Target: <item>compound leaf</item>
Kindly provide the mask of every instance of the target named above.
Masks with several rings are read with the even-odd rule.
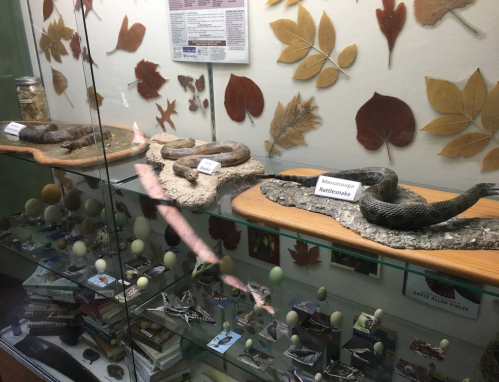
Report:
[[[487,91],[485,81],[484,81],[479,69],[477,69],[469,79],[463,90],[463,100],[464,108],[467,113],[471,119],[474,119],[476,115],[478,115],[482,109],[485,103],[487,96]]]
[[[467,133],[462,135],[461,135],[449,142],[438,155],[441,155],[447,157],[457,157],[461,155],[466,158],[474,155],[481,151],[488,143],[490,139],[488,135],[481,133]]]

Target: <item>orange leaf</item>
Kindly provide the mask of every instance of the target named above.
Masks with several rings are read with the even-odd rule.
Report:
[[[414,0],[414,7],[416,19],[423,25],[434,25],[436,21],[442,17],[446,12],[459,7],[463,7],[466,5],[474,2],[474,0]]]
[[[496,148],[492,150],[484,157],[481,172],[484,172],[491,171],[499,169],[499,148]]]
[[[156,118],[156,119],[161,126],[164,132],[166,132],[166,128],[165,127],[164,122],[166,122],[171,126],[173,130],[176,130],[174,122],[171,119],[171,115],[174,114],[178,114],[175,110],[175,106],[176,100],[170,103],[170,102],[167,98],[167,109],[165,110],[164,111],[160,105],[156,103],[156,105],[161,115],[161,118],[157,117]]]
[[[125,14],[119,34],[117,44],[114,50],[107,53],[112,53],[118,49],[130,52],[133,52],[137,50],[143,39],[146,31],[146,27],[142,24],[138,23],[133,24],[129,30],[128,27],[128,18]]]

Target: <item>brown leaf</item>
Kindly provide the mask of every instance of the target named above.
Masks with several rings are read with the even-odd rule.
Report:
[[[454,134],[463,130],[468,126],[471,121],[467,116],[463,115],[449,114],[450,115],[445,115],[434,120],[428,125],[421,129],[421,131],[425,131],[437,135],[450,135]]]
[[[391,53],[393,49],[395,41],[405,22],[406,16],[406,8],[403,2],[400,3],[395,10],[393,9],[395,5],[395,0],[383,0],[383,5],[384,9],[376,9],[376,14],[380,28],[387,40],[389,49],[389,53],[388,68],[391,64]]]
[[[203,102],[203,107],[206,108],[209,106],[209,102],[208,99],[205,99]]]
[[[282,153],[277,148],[273,147],[272,146],[272,142],[268,140],[265,140],[265,148],[268,153],[269,153],[269,157],[273,157],[275,155],[279,155]]]
[[[355,60],[357,51],[356,44],[351,44],[353,45],[348,46],[339,54],[338,59],[338,63],[340,67],[344,68],[350,66],[353,62]]]
[[[442,17],[447,11],[452,11],[452,9],[460,7],[464,7],[466,5],[474,2],[474,0],[414,0],[414,6],[416,19],[423,25],[434,25],[436,21]]]
[[[338,77],[338,69],[333,67],[328,67],[322,71],[317,79],[316,87],[321,88],[329,87],[335,83]]]
[[[246,77],[241,77],[231,74],[230,78],[225,91],[225,98],[224,105],[229,116],[233,121],[242,122],[245,118],[247,112],[250,118],[253,123],[251,116],[258,117],[262,113],[264,105],[264,99],[260,88],[250,79]]]
[[[463,96],[461,90],[454,84],[448,81],[439,79],[432,79],[426,76],[427,95],[430,102],[434,109],[442,113],[462,114],[463,110]]]
[[[100,179],[85,177],[84,179],[85,181],[91,189],[98,189],[100,186],[101,181]]]
[[[139,197],[139,201],[144,218],[145,217],[149,220],[157,220],[157,214],[156,216],[157,207],[155,207],[161,203],[158,200],[152,199],[140,193]]]
[[[52,68],[53,81],[53,85],[55,90],[58,95],[62,94],[68,86],[68,82],[67,78],[60,72]]]
[[[321,69],[326,59],[326,57],[322,54],[316,54],[309,56],[302,62],[300,64],[297,68],[293,77],[293,79],[307,79],[312,77],[316,75]]]
[[[481,172],[484,172],[491,171],[499,169],[499,148],[494,148],[496,149],[491,150],[484,158],[483,160]]]
[[[461,155],[466,158],[474,155],[481,151],[485,147],[489,141],[490,137],[482,133],[466,133],[454,139],[448,143],[438,155],[449,157],[457,157]]]
[[[195,84],[196,88],[198,91],[199,92],[203,91],[205,88],[205,82],[204,75],[201,75],[199,79],[195,81]]]
[[[286,47],[281,53],[280,57],[278,58],[278,62],[292,63],[297,61],[301,59],[307,55],[311,48],[311,45],[305,42],[298,42],[293,44]]]
[[[190,99],[189,102],[190,106],[189,104],[189,110],[194,112],[197,111],[198,107],[195,101],[196,100]]]
[[[302,41],[297,22],[287,19],[281,19],[270,23],[271,26],[276,36],[279,40],[285,44],[290,45]]]
[[[85,61],[94,65],[96,65],[94,61],[91,58],[89,54],[87,54],[87,49],[85,45],[83,48],[82,54],[82,58],[84,62]]]
[[[138,83],[137,88],[139,94],[146,99],[155,98],[160,96],[158,92],[159,89],[167,80],[161,76],[159,72],[156,71],[158,64],[143,60],[141,60],[135,68],[135,72],[136,78],[142,81]]]
[[[160,105],[156,103],[159,113],[160,111],[161,118],[157,117],[156,118],[156,119],[161,126],[164,132],[166,132],[166,128],[164,124],[164,122],[166,122],[170,125],[173,130],[176,130],[174,122],[170,119],[172,114],[178,114],[175,110],[175,106],[176,100],[170,103],[170,102],[167,98],[167,109],[165,110],[164,111]]]
[[[484,106],[487,95],[487,91],[485,83],[479,69],[477,69],[469,79],[463,90],[463,97],[464,109],[468,114],[471,119],[474,119],[476,115],[478,115]]]
[[[80,42],[80,38],[78,33],[76,32],[75,32],[72,37],[70,43],[70,47],[72,51],[74,58],[79,59],[80,53],[81,53]]]
[[[66,188],[67,192],[68,191],[74,187],[73,183],[71,179],[65,176],[66,172],[63,170],[57,169],[53,169],[53,173],[55,178],[58,180],[61,185],[62,188]]]
[[[323,53],[329,56],[334,47],[335,41],[335,30],[333,25],[328,15],[324,11],[320,21],[319,28],[319,46]]]
[[[87,97],[89,104],[90,108],[97,110],[97,105],[100,107],[102,105],[102,101],[104,98],[98,93],[96,93],[97,97],[97,101],[94,95],[94,87],[93,85],[87,88]]]
[[[224,247],[228,250],[235,250],[240,241],[241,231],[238,231],[235,223],[224,219],[213,216],[210,216],[209,221],[209,233],[213,240],[222,240]]]
[[[129,52],[134,52],[137,50],[143,39],[146,31],[146,27],[140,23],[134,23],[129,30],[128,27],[128,18],[125,14],[119,34],[118,39],[117,45],[113,51],[108,52],[108,54],[113,52],[118,49],[123,50]]]
[[[44,0],[43,5],[43,13],[44,21],[48,19],[51,15],[53,11],[54,7],[54,5],[53,0]]]
[[[60,55],[67,55],[68,53],[64,45],[60,40],[62,39],[70,40],[73,32],[72,28],[65,27],[63,19],[61,15],[58,20],[49,24],[47,32],[43,27],[42,31],[42,35],[39,41],[40,52],[44,52],[46,57],[49,62],[51,61],[51,54],[57,62],[61,62]]]
[[[400,148],[406,146],[413,140],[415,131],[415,120],[411,109],[406,103],[397,98],[374,93],[374,96],[361,107],[356,115],[357,131],[357,140],[368,150],[378,150],[384,143],[386,146],[390,162],[391,158],[388,148],[388,142]]]
[[[115,201],[116,210],[119,212],[123,212],[129,219],[132,217],[129,212],[127,206],[122,202]]]
[[[488,95],[481,111],[481,119],[483,126],[488,133],[492,134],[499,129],[499,81]]]
[[[100,20],[100,18],[93,8],[93,0],[80,0],[76,0],[75,9],[75,10],[79,11],[81,8],[81,4],[82,2],[85,9],[84,17],[86,18],[91,10],[93,10],[98,19]]]
[[[189,76],[178,75],[178,80],[181,85],[184,89],[185,90],[187,90],[187,86],[193,81],[193,78]]]
[[[315,24],[312,17],[308,11],[299,3],[298,18],[298,22],[297,22],[299,34],[310,46],[314,43],[315,35]]]
[[[295,249],[294,251],[288,248],[288,250],[294,260],[294,263],[299,266],[314,266],[319,264],[323,261],[318,260],[319,254],[319,247],[315,246],[309,249],[308,244],[302,241],[297,240],[294,247]]]

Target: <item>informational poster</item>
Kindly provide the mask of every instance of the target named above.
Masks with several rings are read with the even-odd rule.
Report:
[[[168,13],[172,61],[227,63],[249,63],[248,34],[248,23],[247,0],[168,0]]]

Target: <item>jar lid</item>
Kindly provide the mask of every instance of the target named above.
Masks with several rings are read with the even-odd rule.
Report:
[[[26,76],[24,77],[20,77],[15,79],[16,85],[32,85],[41,84],[41,78],[39,77],[32,77]]]

